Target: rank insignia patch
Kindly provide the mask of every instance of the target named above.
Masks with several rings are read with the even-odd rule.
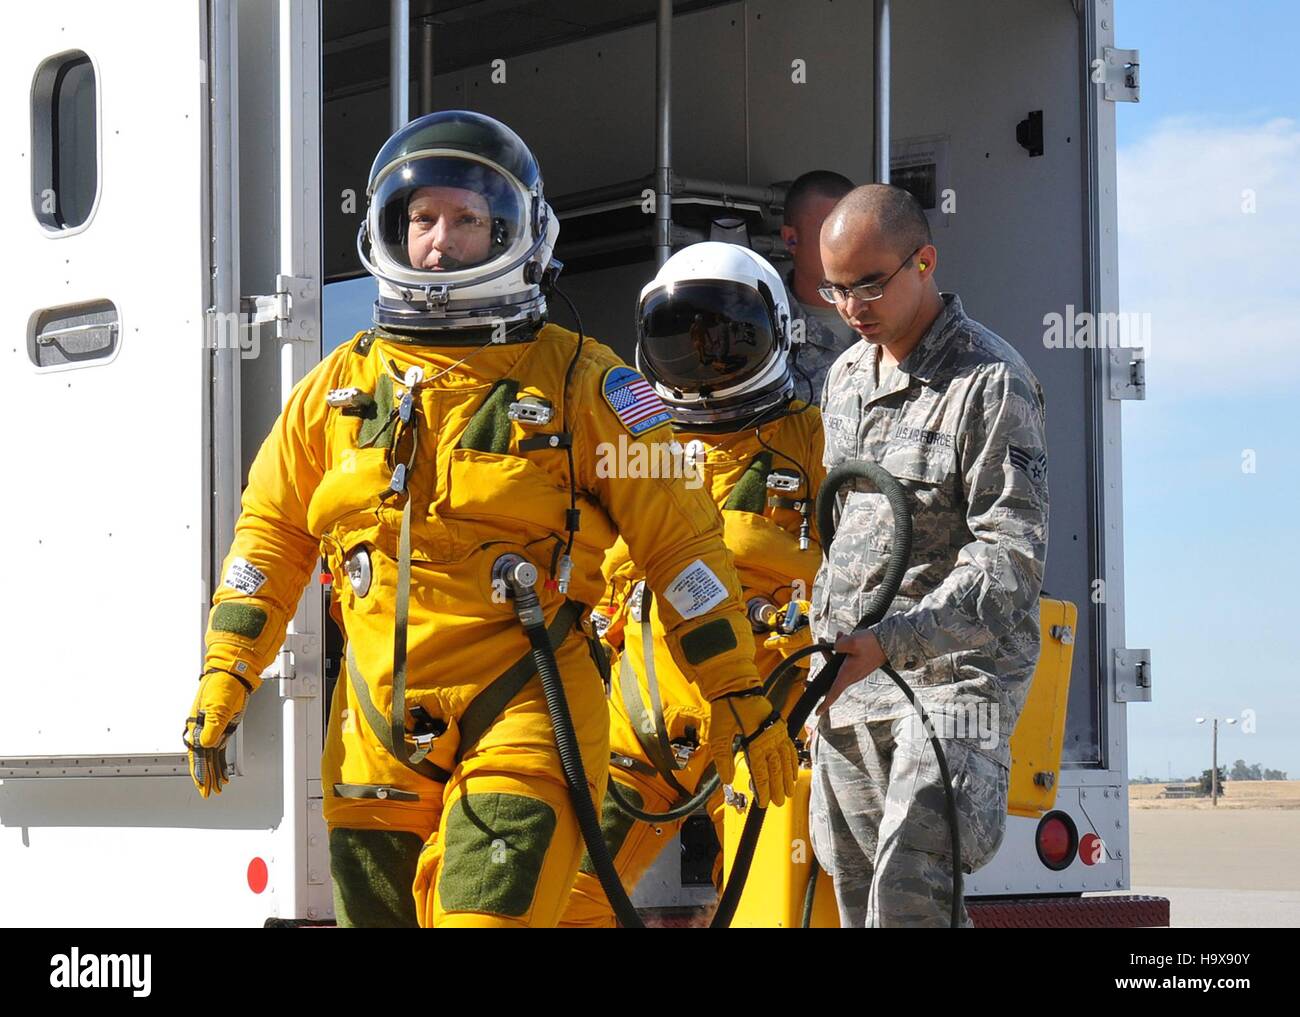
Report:
[[[1041,484],[1046,477],[1047,469],[1047,457],[1044,451],[1032,457],[1028,451],[1018,446],[1009,445],[1008,456],[1011,465],[1025,473],[1034,484]]]

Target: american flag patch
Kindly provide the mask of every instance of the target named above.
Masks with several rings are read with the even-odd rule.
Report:
[[[670,413],[649,383],[636,371],[624,366],[617,366],[609,369],[605,374],[602,387],[604,397],[628,431],[635,436],[671,419]]]

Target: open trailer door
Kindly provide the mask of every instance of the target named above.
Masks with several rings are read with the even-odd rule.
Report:
[[[180,729],[195,690],[212,587],[232,534],[247,466],[290,386],[319,359],[319,6],[315,0],[271,4],[217,0],[141,0],[129,12],[87,0],[58,0],[10,40],[0,74],[1,122],[18,130],[0,161],[4,222],[11,252],[0,319],[14,425],[1,440],[12,475],[42,480],[2,507],[12,579],[0,593],[8,656],[0,715],[0,895],[14,924],[192,925],[194,864],[202,858],[205,884],[230,888],[213,896],[206,924],[251,924],[271,916],[324,917],[329,908],[328,869],[319,805],[321,590],[308,589],[277,667],[285,680],[269,683],[251,703],[234,749],[235,781],[221,798],[200,802],[189,779]],[[251,71],[241,89],[240,63]]]

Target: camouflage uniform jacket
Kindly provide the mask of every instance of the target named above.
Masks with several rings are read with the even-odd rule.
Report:
[[[943,294],[944,308],[912,352],[878,384],[875,377],[880,348],[862,341],[841,355],[831,368],[823,394],[826,468],[864,458],[880,464],[903,484],[913,514],[913,545],[901,592],[874,631],[891,663],[927,705],[969,710],[974,702],[994,717],[999,737],[996,755],[1009,764],[1008,738],[1026,698],[1039,651],[1038,603],[1047,547],[1048,507],[1043,397],[1040,385],[1021,355],[1001,338],[965,315],[956,294]],[[813,630],[819,641],[853,629],[884,573],[891,545],[892,519],[886,499],[855,482],[841,489],[837,532],[814,585]],[[883,670],[851,686],[830,711],[832,725],[901,716],[911,709]]]

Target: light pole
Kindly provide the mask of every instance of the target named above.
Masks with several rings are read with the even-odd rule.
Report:
[[[1212,806],[1217,807],[1218,788],[1217,765],[1217,742],[1218,718],[1212,718],[1212,763],[1211,772],[1212,794]],[[1206,721],[1206,717],[1197,717],[1195,723],[1203,725]],[[1236,719],[1228,718],[1224,722],[1229,725],[1236,725]]]

